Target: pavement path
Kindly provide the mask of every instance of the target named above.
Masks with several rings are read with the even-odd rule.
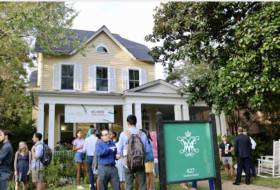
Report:
[[[233,181],[227,180],[222,180],[223,184],[222,185],[222,189],[225,190],[274,190],[277,188],[263,187],[265,186],[253,185],[254,184],[246,185],[245,183],[241,183],[238,187],[238,185],[232,185]],[[203,187],[209,188],[209,184],[207,179],[206,181],[198,181],[198,184],[196,185]]]

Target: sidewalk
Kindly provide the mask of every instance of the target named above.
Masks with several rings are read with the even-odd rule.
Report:
[[[241,183],[238,187],[238,185],[232,185],[233,181],[226,180],[222,180],[222,190],[275,190],[275,188],[266,187],[262,186],[254,185],[253,184],[247,185],[245,183]],[[209,188],[209,184],[207,179],[206,181],[198,181],[198,184],[196,185],[203,187]]]

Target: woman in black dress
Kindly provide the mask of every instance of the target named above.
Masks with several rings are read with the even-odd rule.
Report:
[[[28,151],[28,148],[25,142],[20,142],[18,151],[16,152],[14,164],[15,171],[14,180],[16,183],[16,190],[20,190],[20,183],[23,182],[23,190],[27,190],[27,183],[29,180],[29,176],[31,169],[31,153],[32,152]]]

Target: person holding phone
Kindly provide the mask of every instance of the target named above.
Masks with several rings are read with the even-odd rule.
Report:
[[[109,181],[113,190],[120,190],[120,184],[118,172],[115,161],[116,159],[116,152],[117,152],[115,143],[111,142],[108,130],[105,129],[101,131],[101,137],[103,141],[100,142],[96,144],[96,148],[98,159],[98,172],[101,189],[102,190],[107,190]],[[120,158],[120,155],[117,155],[118,159]]]

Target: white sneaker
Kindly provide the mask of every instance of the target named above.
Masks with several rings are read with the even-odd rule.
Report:
[[[89,187],[91,188],[91,183]]]
[[[84,189],[81,185],[76,187],[78,188],[76,189]]]

